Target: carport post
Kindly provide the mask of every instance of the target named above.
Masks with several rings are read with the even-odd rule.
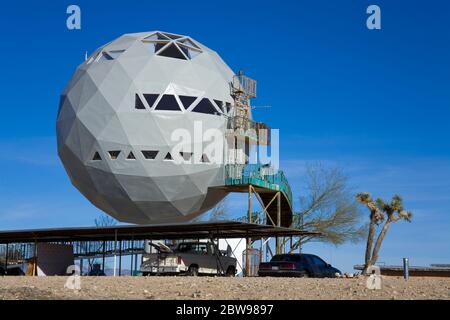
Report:
[[[5,265],[4,272],[5,270],[5,275],[7,275],[8,271],[8,263],[9,247],[9,243],[6,243],[6,249],[5,254],[6,252],[5,259]]]
[[[277,227],[280,227],[281,225],[281,195],[279,191],[278,190],[277,197]],[[281,254],[281,242],[279,237],[277,235],[276,240],[276,254]]]
[[[105,240],[103,240],[103,244],[102,257],[102,270],[104,273],[105,269],[105,253],[106,247],[105,249],[106,244]]]
[[[120,240],[119,243],[119,276],[121,276],[122,259],[122,240]]]
[[[117,243],[117,229],[115,230],[114,247],[114,266],[113,275],[115,278],[116,274],[116,259],[117,261],[116,257]]]
[[[251,242],[251,238],[247,238],[246,241],[246,255],[245,270],[245,274],[246,276],[250,276],[250,253],[252,245]],[[253,186],[249,185],[248,194],[248,223],[252,223],[252,187]]]

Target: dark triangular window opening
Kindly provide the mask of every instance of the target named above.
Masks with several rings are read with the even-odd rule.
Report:
[[[181,110],[176,99],[174,95],[168,95],[166,94],[162,96],[162,97],[155,108],[155,110],[159,110],[176,111],[181,111]]]
[[[209,114],[217,114],[218,112],[209,99],[205,98],[204,97],[192,111],[195,112]]]
[[[172,44],[167,45],[163,50],[158,53],[158,55],[162,56],[175,58],[180,59],[187,60],[185,56],[183,54],[177,47],[174,43],[170,43]]]
[[[173,160],[172,156],[171,156],[170,152],[168,152],[165,157],[164,160]]]
[[[146,109],[138,94],[135,94],[135,109]]]
[[[112,59],[116,59],[117,58],[124,52],[126,51],[124,50],[112,50],[114,51],[109,51],[108,54]]]
[[[108,151],[109,154],[111,159],[114,160],[116,160],[118,157],[121,151],[115,150],[113,151]]]
[[[145,99],[147,102],[149,107],[151,108],[159,96],[158,94],[143,94]]]
[[[214,101],[220,110],[224,111],[223,102],[218,100],[213,99],[215,100]]]
[[[191,158],[193,154],[192,152],[180,152],[180,154],[185,161],[189,161]]]
[[[227,113],[229,113],[229,112],[231,108],[231,103],[227,102],[226,101],[225,108]]]
[[[106,52],[102,52],[100,58],[99,57],[98,61],[113,60],[115,59],[107,53]]]
[[[198,97],[188,96],[180,95],[179,97],[185,109],[188,109],[197,98]]]
[[[180,45],[178,46],[180,49],[185,55],[187,57],[190,59],[191,57],[189,49],[187,47]]]
[[[146,47],[149,51],[149,52],[153,54],[157,52],[163,48],[169,42],[167,39],[167,41],[149,42],[144,42],[144,43]]]
[[[158,151],[150,150],[144,150],[142,151],[141,151],[145,159],[149,159],[151,160],[155,159],[158,153]]]
[[[209,159],[206,154],[203,154],[201,160],[202,163],[208,163],[210,162]]]
[[[99,152],[95,152],[93,157],[92,160],[97,161],[103,160],[102,159],[100,155]]]
[[[135,156],[134,156],[133,152],[130,152],[127,157],[128,160],[136,160]]]

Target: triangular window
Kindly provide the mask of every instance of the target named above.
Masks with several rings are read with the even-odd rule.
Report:
[[[109,154],[111,159],[114,160],[116,160],[118,157],[121,151],[115,150],[113,151],[108,151]]]
[[[163,47],[169,43],[169,40],[165,41],[151,42],[144,42],[145,45],[149,52],[153,54],[157,52],[163,48]]]
[[[186,60],[186,58],[177,46],[173,43],[172,43],[168,45],[159,52],[158,55],[162,56],[169,57]]]
[[[201,160],[202,163],[208,163],[210,162],[209,159],[206,154],[203,154]]]
[[[143,94],[145,99],[148,104],[149,107],[151,108],[159,96],[158,94]]]
[[[193,154],[192,152],[180,152],[180,154],[185,161],[189,161],[191,158]]]
[[[125,53],[125,50],[114,50],[112,51],[108,51],[108,55],[113,59],[115,59],[119,57],[124,51]]]
[[[105,52],[102,52],[99,57],[98,60],[99,61],[104,61],[113,60],[114,58],[112,56]]]
[[[173,160],[172,156],[171,156],[170,152],[168,152],[165,157],[164,160]]]
[[[227,113],[229,113],[231,108],[231,104],[228,102],[226,102],[225,107]]]
[[[155,159],[158,153],[158,151],[150,150],[144,150],[142,151],[141,151],[145,159],[151,159],[151,160]]]
[[[100,155],[99,152],[95,152],[93,157],[92,160],[97,161],[103,160],[102,159]]]
[[[205,98],[203,98],[192,111],[195,112],[209,114],[217,114],[218,112],[209,99]]]
[[[179,97],[185,109],[188,109],[197,98],[198,97],[188,96],[182,96],[180,95]]]
[[[146,109],[138,94],[135,94],[135,109]]]
[[[162,96],[162,97],[155,108],[155,110],[159,110],[176,111],[181,111],[181,110],[176,100],[174,95],[168,95],[166,94]]]
[[[134,152],[130,152],[127,157],[128,160],[135,160],[136,159],[133,153]]]
[[[215,100],[214,101],[219,108],[220,110],[224,110],[223,106],[223,102],[218,100],[213,99]]]

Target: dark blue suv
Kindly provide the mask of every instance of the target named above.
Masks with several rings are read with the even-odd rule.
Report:
[[[283,254],[279,255],[275,255],[270,262],[261,263],[259,267],[258,276],[271,276],[294,277],[336,277],[336,273],[342,274],[341,272],[327,263],[318,256],[310,254]]]

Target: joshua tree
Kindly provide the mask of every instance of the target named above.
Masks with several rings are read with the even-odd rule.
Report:
[[[364,192],[362,193],[358,193],[356,197],[358,201],[366,206],[370,212],[370,221],[365,256],[365,261],[363,273],[366,273],[368,268],[376,263],[381,245],[391,223],[401,220],[405,220],[411,223],[412,214],[411,212],[404,210],[402,198],[398,195],[395,195],[389,203],[387,203],[379,197],[375,202],[369,193]],[[378,235],[374,246],[373,243],[376,231],[376,227],[381,225],[384,220],[384,222]]]

